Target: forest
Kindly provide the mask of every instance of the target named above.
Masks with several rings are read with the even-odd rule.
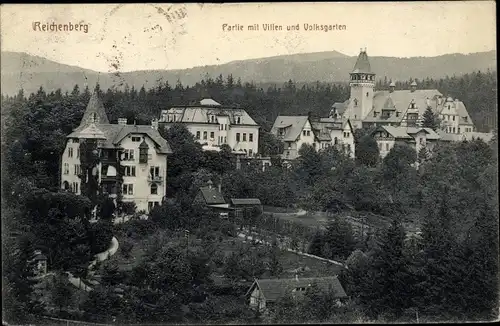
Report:
[[[169,201],[154,209],[147,221],[134,221],[122,226],[112,225],[105,200],[99,203],[101,220],[95,224],[88,223],[89,211],[94,204],[89,198],[59,191],[59,159],[65,145],[65,137],[78,125],[90,96],[89,88],[64,94],[59,91],[47,94],[41,88],[36,94],[2,97],[2,228],[7,237],[2,237],[2,251],[6,253],[3,269],[4,320],[20,323],[32,322],[50,306],[57,307],[58,314],[96,322],[194,322],[251,323],[395,321],[414,321],[415,315],[422,321],[492,320],[498,316],[498,186],[498,143],[497,136],[488,144],[480,140],[438,144],[432,156],[422,157],[418,171],[412,166],[417,154],[407,146],[395,146],[383,160],[378,158],[378,149],[363,131],[357,133],[358,155],[354,161],[332,148],[319,152],[305,145],[300,151],[301,157],[290,167],[283,167],[277,155],[280,143],[267,132],[277,114],[327,114],[332,103],[347,99],[348,88],[340,85],[314,84],[297,88],[293,81],[263,90],[253,84],[221,78],[204,80],[192,87],[161,85],[154,89],[100,90],[110,121],[126,116],[130,123],[149,123],[163,108],[176,104],[188,104],[208,96],[222,103],[244,107],[263,129],[260,145],[273,158],[273,166],[265,171],[251,165],[242,170],[235,169],[230,151],[204,152],[187,129],[180,125],[161,131],[175,153],[169,158],[167,186],[170,190]],[[235,231],[243,226],[282,233],[305,243],[309,253],[345,262],[349,268],[339,275],[351,299],[343,308],[331,309],[331,294],[312,291],[302,303],[284,297],[269,316],[261,316],[249,310],[242,297],[246,286],[238,281],[264,276],[275,277],[280,269],[276,247],[251,250],[243,246],[227,257],[217,257],[215,248],[226,239],[234,239]],[[48,301],[40,299],[27,262],[34,248],[47,252],[51,271],[85,276],[87,263],[94,254],[103,251],[112,235],[121,238],[145,237],[153,234],[153,238],[141,263],[127,273],[105,264],[100,288],[91,292],[76,312],[65,309],[68,288],[57,282]],[[244,221],[220,222],[210,212],[192,203],[197,189],[209,179],[221,184],[225,198],[258,197],[265,206],[297,207],[312,211],[330,211],[332,216],[326,230],[314,230],[287,224],[284,228],[257,211]],[[491,117],[490,105],[497,95],[485,85],[497,85],[492,73],[478,73],[426,83],[444,88],[462,84],[464,88],[455,97],[477,101],[467,106],[472,117]],[[387,226],[359,236],[344,218],[342,211],[371,213],[390,222]],[[186,247],[183,233],[186,229],[203,242]],[[405,225],[416,224],[422,233],[409,238]],[[217,270],[229,281],[223,286],[213,281]],[[118,283],[123,285],[120,296],[114,290]],[[490,119],[484,118],[482,127],[487,129]]]

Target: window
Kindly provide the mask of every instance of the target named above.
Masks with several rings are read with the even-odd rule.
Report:
[[[241,120],[239,116],[237,119],[237,124],[240,124],[241,122]]]
[[[383,148],[383,144],[381,143],[379,143],[379,149],[382,150]]]
[[[420,144],[424,144],[424,138],[420,137],[422,138],[419,138],[419,140]]]
[[[139,149],[139,163],[146,163],[148,162],[149,156],[148,152],[149,148],[148,147],[144,147]]]
[[[236,133],[236,141],[239,142],[240,140],[240,133]]]
[[[156,166],[152,166],[154,167],[150,167],[150,175],[153,177],[158,177],[160,174],[160,167]]]
[[[123,194],[126,195],[132,195],[134,194],[133,189],[133,184],[123,184]]]
[[[386,151],[389,151],[389,145],[390,144],[386,143]]]
[[[253,154],[253,150],[251,149],[249,149],[249,155],[252,156]]]
[[[206,140],[207,140],[207,131],[204,131],[203,134],[203,139]]]
[[[227,143],[227,138],[225,135],[223,143]]]
[[[454,115],[452,119],[453,119],[454,122],[455,120],[455,116]]]
[[[246,133],[243,133],[242,136],[243,136],[242,141],[246,142]]]
[[[351,150],[351,145],[349,144],[347,144],[347,149],[349,153]]]
[[[134,166],[125,166],[125,171],[124,175],[127,176],[131,176],[135,177],[136,175],[136,167]]]
[[[77,159],[80,158],[80,151],[78,147],[76,150],[76,157]]]
[[[452,130],[453,133],[455,133],[455,127],[453,127]]]
[[[123,153],[123,160],[126,161],[134,161],[134,149],[125,149]]]
[[[75,194],[79,192],[78,191],[79,186],[78,182],[73,182],[72,185],[72,190]]]
[[[354,99],[354,106],[357,106],[358,102],[358,100],[356,99]]]
[[[303,130],[303,136],[306,136],[306,130]]]
[[[214,139],[215,135],[214,137],[214,132],[210,132],[210,139]]]
[[[334,145],[337,145],[338,143],[338,139],[336,136],[334,139]]]
[[[132,137],[132,142],[140,142],[141,141],[141,137]]]
[[[69,163],[64,163],[64,172],[62,172],[66,175],[70,174],[69,173]]]
[[[228,128],[228,125],[227,124],[223,125],[225,126],[225,130],[229,129]]]
[[[200,131],[197,131],[196,134],[196,139],[200,139]]]
[[[369,92],[367,92],[366,95],[366,97],[369,97]]]
[[[76,164],[74,166],[74,175],[79,175],[80,173],[80,165]]]
[[[173,122],[176,122],[176,117],[177,116],[173,115]]]
[[[74,148],[70,147],[68,149],[68,157],[72,158],[73,156],[73,149]]]
[[[156,201],[154,202],[148,202],[148,210],[150,211],[155,207],[160,205],[160,203]]]
[[[249,142],[253,142],[253,133],[249,133]]]
[[[310,136],[310,131],[308,130],[307,132],[307,136]]]
[[[72,141],[74,143],[79,143],[79,139],[77,138],[73,138]]]
[[[91,123],[95,123],[97,119],[97,115],[96,113],[92,113],[91,118]]]
[[[400,113],[399,111],[396,111],[396,117],[399,117]]]
[[[460,127],[458,127],[458,133],[460,133]]]
[[[157,184],[153,183],[150,188],[150,191],[152,195],[157,195],[158,193],[158,188]]]

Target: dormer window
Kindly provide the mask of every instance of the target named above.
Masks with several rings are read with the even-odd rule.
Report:
[[[237,120],[237,124],[240,124],[241,122],[240,117],[238,117]]]

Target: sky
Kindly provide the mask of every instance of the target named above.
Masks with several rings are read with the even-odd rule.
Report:
[[[163,69],[179,69],[224,63],[232,61],[288,54],[329,51],[337,51],[350,56],[358,55],[360,48],[366,48],[369,56],[387,56],[400,57],[433,56],[451,53],[469,53],[496,50],[496,10],[494,1],[460,1],[440,2],[322,3],[172,4],[17,4],[1,6],[1,51],[23,52],[44,57],[53,61],[103,72]],[[87,31],[42,31],[36,28],[52,22],[59,24],[87,24]],[[304,29],[304,24],[333,25],[345,25],[345,30],[313,31]],[[283,30],[263,30],[264,24],[282,25]],[[227,26],[240,24],[243,30],[228,30]],[[259,24],[259,31],[248,30],[248,25]],[[286,27],[298,25],[300,30],[288,31]]]

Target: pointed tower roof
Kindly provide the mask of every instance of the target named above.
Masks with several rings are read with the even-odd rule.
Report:
[[[358,57],[354,67],[352,73],[368,73],[372,74],[372,73],[367,53],[366,52],[366,48],[364,51],[362,48]]]
[[[86,109],[80,124],[80,126],[87,125],[92,123],[99,124],[109,124],[108,118],[106,114],[104,106],[97,93],[98,92],[93,92],[89,101]]]
[[[394,82],[395,81],[391,81],[390,85],[388,86],[393,87],[395,87],[396,86]]]

